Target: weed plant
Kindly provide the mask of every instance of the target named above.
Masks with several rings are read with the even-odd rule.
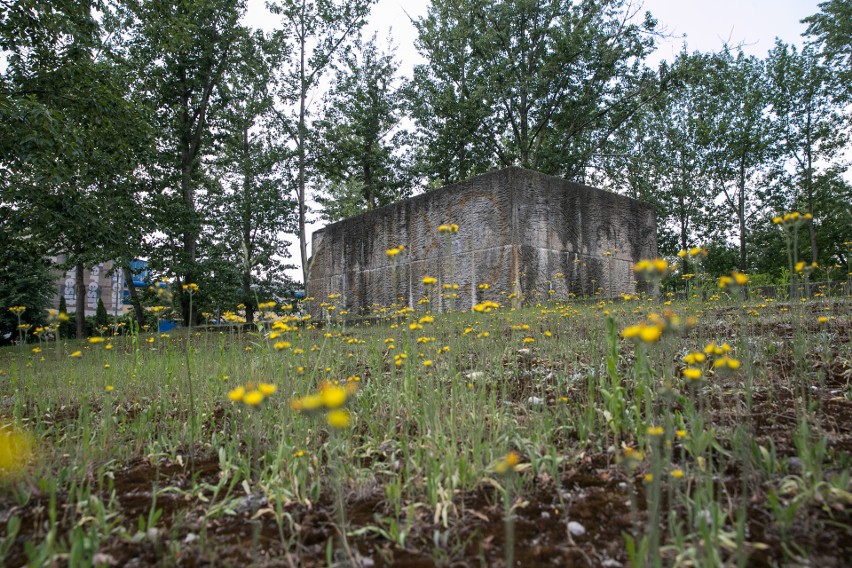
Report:
[[[803,563],[850,557],[852,410],[852,300],[848,291],[788,297],[786,288],[773,297],[751,297],[746,276],[734,274],[719,287],[702,289],[700,276],[685,299],[626,294],[619,297],[561,298],[549,290],[521,308],[477,282],[478,302],[473,311],[454,311],[436,295],[454,290],[428,287],[431,301],[412,307],[376,307],[370,319],[348,319],[340,296],[317,300],[326,322],[278,314],[271,302],[252,332],[229,327],[190,328],[172,335],[135,331],[94,341],[56,341],[54,357],[23,344],[0,351],[2,397],[0,554],[5,565],[120,565],[135,557],[148,564],[177,565],[190,559],[228,564],[357,564],[380,558],[385,563],[420,561],[448,565],[630,562],[635,566]],[[644,265],[654,291],[669,266],[661,260]],[[430,313],[433,303],[448,313]]]

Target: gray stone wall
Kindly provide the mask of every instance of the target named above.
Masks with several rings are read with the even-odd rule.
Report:
[[[395,304],[413,306],[428,293],[432,310],[466,309],[485,298],[505,303],[512,292],[529,302],[549,297],[564,298],[569,294],[588,295],[599,291],[606,296],[637,291],[631,268],[635,260],[656,257],[656,224],[653,208],[642,202],[535,172],[513,167],[486,174],[327,226],[313,234],[307,293],[316,299],[307,308],[316,316],[321,314],[317,305],[331,294],[341,294],[336,303],[353,316],[365,314],[373,307]],[[454,223],[460,227],[457,235],[439,234],[439,225]],[[386,249],[405,244],[406,250],[394,258],[386,256]],[[426,275],[438,278],[437,286],[427,287],[421,282]],[[458,290],[442,291],[442,284],[458,284]],[[491,288],[483,292],[477,287],[486,282]],[[454,299],[440,297],[453,292],[458,296]]]

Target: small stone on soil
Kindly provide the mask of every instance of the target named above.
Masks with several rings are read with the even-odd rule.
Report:
[[[568,524],[568,529],[572,536],[580,536],[585,535],[586,531],[585,527],[581,524],[575,521],[570,521]]]

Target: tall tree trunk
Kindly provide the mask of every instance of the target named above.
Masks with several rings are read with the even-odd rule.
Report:
[[[364,193],[367,203],[368,210],[373,210],[377,206],[371,165],[370,162],[370,148],[368,147],[365,153],[365,161],[363,165],[364,189]]]
[[[195,211],[194,200],[194,194],[191,177],[193,158],[190,154],[188,147],[183,150],[181,183],[183,200],[190,217],[189,226],[184,228],[183,239],[183,249],[184,259],[183,280],[186,284],[195,282],[194,268],[197,246],[197,234],[194,216]],[[191,325],[190,318],[194,318],[194,314],[190,314],[190,306],[189,295],[178,289],[174,293],[179,294],[184,325]]]
[[[131,270],[129,266],[125,266],[122,270],[131,301],[131,305],[133,306],[135,318],[140,328],[145,324],[145,315],[135,284],[134,284]]]
[[[745,160],[743,156],[740,161],[740,175],[738,193],[738,215],[740,239],[740,250],[739,269],[742,273],[746,271],[746,236],[745,213]]]
[[[76,332],[76,336],[79,340],[85,336],[85,313],[86,291],[86,284],[84,280],[84,264],[78,263],[75,268],[75,289],[76,303],[75,310]]]
[[[252,280],[250,270],[244,269],[241,275],[242,294],[245,299],[244,303],[245,307],[245,319],[248,324],[252,324],[254,319],[255,311],[255,299],[252,293],[251,284]]]
[[[680,223],[680,246],[681,250],[688,250],[688,221],[685,209],[684,186],[682,185],[681,190],[678,196],[678,207]],[[688,254],[682,257],[682,274],[687,274],[689,270],[688,258]],[[688,279],[687,282],[687,288],[688,286]]]
[[[811,250],[811,259],[812,263],[818,263],[818,250],[813,217],[814,213],[813,169],[812,162],[811,119],[809,112],[807,117],[806,150],[807,163],[806,178],[806,187],[808,203],[808,212],[812,217],[808,225],[809,231]]]
[[[242,162],[243,180],[241,208],[242,250],[241,282],[243,299],[245,306],[246,322],[252,324],[254,319],[256,303],[256,299],[252,293],[252,277],[251,272],[254,254],[251,231],[251,190],[253,182],[253,175],[249,151],[249,130],[247,126],[243,130]]]
[[[530,146],[529,141],[529,122],[527,103],[528,94],[525,87],[521,90],[520,111],[520,130],[521,138],[519,146],[521,151],[521,167],[526,168],[530,168],[529,155]]]
[[[303,276],[303,284],[307,295],[308,277],[308,270],[306,240],[306,206],[305,202],[306,180],[305,148],[306,130],[306,99],[307,95],[306,74],[306,41],[305,16],[306,4],[303,0],[300,36],[300,101],[298,131],[298,189],[297,194],[299,214],[298,219],[300,254]]]

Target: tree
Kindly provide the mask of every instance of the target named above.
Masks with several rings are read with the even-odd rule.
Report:
[[[275,0],[268,3],[269,9],[283,17],[283,26],[279,33],[279,42],[293,42],[294,48],[287,58],[279,83],[279,95],[284,103],[295,109],[282,117],[287,137],[295,149],[297,163],[293,189],[298,206],[298,233],[303,280],[306,286],[308,270],[305,227],[307,214],[308,168],[309,117],[308,96],[317,86],[335,57],[347,46],[347,42],[362,29],[374,0]]]
[[[486,171],[495,165],[489,134],[492,130],[492,108],[493,104],[481,63],[474,53],[475,38],[473,9],[475,2],[461,1],[432,2],[426,17],[415,22],[418,32],[416,45],[420,53],[429,60],[429,64],[415,66],[413,77],[408,90],[412,116],[417,126],[417,170],[439,185],[446,185]]]
[[[477,167],[518,165],[581,180],[594,155],[607,145],[612,136],[639,107],[656,94],[656,84],[640,63],[653,48],[653,35],[656,23],[648,13],[641,24],[634,23],[636,10],[624,0],[565,2],[558,0],[443,0],[433,2],[426,17],[417,20],[419,51],[430,62],[415,69],[415,116],[421,139],[430,146],[433,140],[438,152],[427,149],[423,157],[429,175],[449,182],[448,176],[465,176],[477,172]]]
[[[813,37],[815,44],[821,48],[821,54],[830,65],[835,68],[841,80],[841,90],[845,84],[846,96],[852,96],[852,0],[829,0],[819,4],[820,12],[804,19],[803,22],[809,25],[804,35]]]
[[[105,306],[101,298],[98,298],[96,310],[95,322],[96,326],[101,327],[106,327],[109,322],[109,316]]]
[[[7,333],[13,341],[17,336],[17,317],[8,310],[14,306],[23,306],[27,309],[22,315],[22,320],[27,323],[38,324],[44,321],[45,313],[56,291],[54,287],[56,277],[50,260],[46,253],[46,247],[33,237],[32,233],[19,233],[9,224],[0,221],[0,344],[4,343]]]
[[[838,187],[825,182],[825,176],[839,176],[837,165],[846,141],[844,129],[843,106],[834,93],[832,77],[828,68],[821,64],[818,55],[811,46],[807,46],[799,53],[795,46],[789,46],[778,40],[768,55],[766,66],[774,125],[782,156],[786,158],[779,173],[782,183],[793,188],[793,195],[789,207],[804,210],[816,217],[809,225],[811,262],[818,262],[817,226],[822,212],[815,210],[818,188]]]
[[[389,204],[410,195],[410,186],[405,149],[408,145],[407,133],[401,126],[403,112],[402,85],[395,85],[398,66],[391,55],[380,52],[374,37],[368,42],[355,41],[356,49],[344,55],[342,68],[338,70],[324,99],[324,106],[321,118],[316,122],[317,170],[329,184],[329,197],[316,199],[324,206],[323,216],[330,221],[337,221],[346,216]],[[342,209],[337,202],[340,196],[349,205]]]
[[[756,57],[744,55],[741,51],[735,57],[728,48],[708,59],[706,80],[708,87],[701,101],[700,116],[702,123],[702,143],[707,145],[710,179],[736,229],[739,241],[739,270],[747,270],[747,232],[750,221],[757,215],[766,216],[762,205],[770,195],[768,187],[767,165],[772,158],[767,88],[762,61]]]
[[[682,52],[671,65],[665,62],[661,63],[659,71],[660,81],[667,82],[667,87],[658,98],[642,108],[633,118],[616,143],[617,152],[609,158],[609,177],[615,184],[626,187],[629,195],[656,205],[658,223],[658,239],[662,254],[675,255],[679,250],[688,249],[706,240],[712,228],[715,207],[708,176],[708,151],[701,138],[703,124],[700,118],[701,99],[704,95],[707,56]],[[690,271],[685,257],[682,268],[684,273]]]
[[[272,74],[283,56],[281,47],[258,31],[245,32],[237,43],[238,61],[227,72],[223,86],[223,97],[228,101],[224,113],[224,132],[219,160],[220,176],[225,187],[214,203],[220,225],[214,228],[218,235],[223,266],[217,273],[220,282],[228,266],[237,268],[240,295],[237,302],[246,305],[246,321],[253,322],[258,297],[255,287],[264,273],[283,281],[284,269],[291,267],[285,264],[287,242],[281,239],[281,234],[295,232],[293,219],[296,204],[290,199],[282,199],[280,192],[281,180],[275,176],[275,165],[291,152],[276,143],[271,135],[274,112],[272,87]]]
[[[83,335],[85,314],[83,268],[108,258],[123,245],[129,225],[122,213],[128,211],[128,178],[138,162],[139,151],[146,139],[144,121],[134,102],[128,99],[124,71],[103,30],[114,20],[111,6],[96,0],[52,6],[27,0],[9,3],[0,24],[0,37],[9,61],[0,81],[0,111],[11,121],[11,138],[3,138],[4,159],[0,168],[7,168],[3,186],[3,200],[13,214],[8,217],[12,222],[33,229],[33,238],[45,242],[48,254],[64,254],[66,266],[75,266],[78,275],[76,316],[78,335]]]
[[[158,135],[159,154],[148,170],[152,186],[150,203],[160,236],[148,242],[155,248],[150,263],[153,269],[175,275],[184,322],[191,323],[189,295],[180,291],[181,284],[198,282],[202,270],[199,264],[199,238],[206,219],[198,200],[212,184],[202,166],[203,158],[210,154],[215,122],[220,118],[223,106],[219,93],[226,70],[234,63],[236,41],[241,33],[239,22],[245,8],[243,0],[186,0],[176,4],[162,0],[133,0],[129,2],[136,32],[132,37],[130,47],[140,78],[138,89],[147,95],[147,105],[153,109]]]

